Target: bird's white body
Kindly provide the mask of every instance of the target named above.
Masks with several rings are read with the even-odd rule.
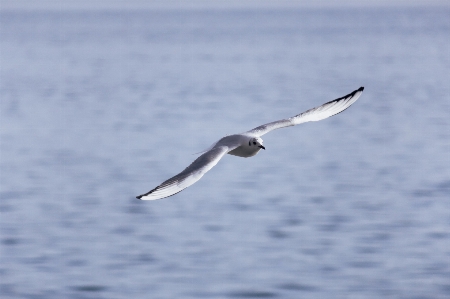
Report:
[[[228,154],[232,155],[246,158],[251,157],[257,154],[260,150],[264,148],[262,139],[253,137],[247,134],[243,133],[244,134],[237,134],[226,136],[219,140],[213,147],[218,146],[236,147],[228,152]]]
[[[256,155],[261,149],[265,149],[261,136],[273,130],[285,127],[292,126],[311,121],[318,121],[330,117],[343,111],[352,105],[360,96],[365,88],[361,87],[348,95],[326,103],[318,107],[306,111],[290,118],[277,121],[262,125],[244,133],[226,136],[220,139],[207,150],[203,152],[195,161],[179,174],[167,180],[152,190],[144,194],[137,196],[138,199],[147,200],[153,200],[171,196],[179,192],[198,181],[204,174],[217,164],[220,159],[226,154],[247,158]]]

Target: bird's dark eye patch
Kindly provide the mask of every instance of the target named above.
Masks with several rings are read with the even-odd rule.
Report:
[[[256,145],[256,142],[253,142],[254,145]]]

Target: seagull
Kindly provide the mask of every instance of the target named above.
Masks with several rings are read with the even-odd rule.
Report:
[[[257,127],[249,131],[239,134],[228,135],[215,142],[210,148],[200,153],[201,155],[185,169],[183,171],[146,193],[136,197],[137,199],[146,200],[153,200],[160,199],[175,195],[196,182],[207,172],[217,164],[222,157],[226,154],[247,158],[254,156],[262,149],[266,149],[263,144],[261,136],[273,130],[296,125],[312,121],[319,121],[342,112],[351,106],[362,94],[364,87],[360,88],[344,96],[289,118],[268,123]]]

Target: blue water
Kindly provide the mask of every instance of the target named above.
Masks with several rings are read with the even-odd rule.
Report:
[[[242,10],[200,11],[84,12],[0,12],[0,122],[1,144],[0,237],[1,241],[0,292],[2,298],[416,298],[450,298],[450,17],[449,8],[415,9]],[[264,123],[292,116],[365,85],[363,96],[350,109],[328,120],[280,130],[263,136],[267,150],[248,160],[228,155],[196,184],[173,197],[145,203],[135,198],[185,168],[199,152],[224,135],[242,132]]]

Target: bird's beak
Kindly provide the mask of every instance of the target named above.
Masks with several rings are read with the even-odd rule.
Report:
[[[263,145],[259,145],[259,148],[261,148],[265,150],[265,147]]]

